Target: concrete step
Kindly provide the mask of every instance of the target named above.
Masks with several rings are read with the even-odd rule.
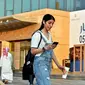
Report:
[[[68,74],[67,79],[70,80],[85,80],[85,75],[77,75],[73,74],[73,75]],[[54,75],[51,75],[51,78],[54,79],[62,79],[62,74],[58,74]]]
[[[85,80],[85,72],[70,72],[69,70],[68,74],[67,79],[72,79],[70,80],[74,79],[72,80],[76,79],[79,80],[77,79],[81,80]],[[61,79],[62,78],[62,74],[64,74],[58,69],[52,69],[51,76],[51,78],[57,79]]]

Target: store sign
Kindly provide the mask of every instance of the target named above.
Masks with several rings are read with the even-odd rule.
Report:
[[[80,31],[79,42],[81,43],[85,43],[85,24],[83,22],[81,27],[80,25]]]
[[[70,41],[70,47],[72,47],[77,44],[84,44],[85,42],[85,10],[80,10],[82,11],[78,11],[72,12],[70,14],[70,39],[69,37]]]

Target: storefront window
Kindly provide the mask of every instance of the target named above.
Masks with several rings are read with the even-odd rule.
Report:
[[[45,8],[47,8],[47,0],[40,0],[40,9]]]
[[[0,0],[0,17],[3,16],[4,16],[4,0]]]
[[[21,41],[20,44],[20,68],[22,68],[25,61],[25,57],[27,54],[30,47],[30,41]]]
[[[14,14],[21,13],[22,10],[21,5],[21,0],[14,0],[14,4],[13,2],[14,6]]]
[[[31,8],[30,3],[31,0],[22,0],[23,2],[23,8],[22,8],[24,13],[25,12],[26,12],[31,10],[30,6]]]
[[[48,0],[48,8],[56,9],[56,2],[58,1],[54,0]]]

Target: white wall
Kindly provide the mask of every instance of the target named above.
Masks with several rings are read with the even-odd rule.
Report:
[[[85,43],[85,10],[80,11],[70,12],[70,39],[69,37],[70,41],[70,47],[73,47],[74,44],[81,44]]]

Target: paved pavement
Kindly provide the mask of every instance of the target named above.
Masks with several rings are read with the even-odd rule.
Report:
[[[70,73],[69,72],[67,79],[62,79],[61,76],[62,78],[62,73],[61,73],[54,71],[51,76],[51,79],[52,85],[85,85],[85,73],[79,74],[81,73],[74,73],[76,74]],[[12,84],[6,84],[9,85],[29,85],[28,82],[29,81],[23,80],[22,81],[21,73],[22,72],[18,73],[14,73],[14,79]],[[35,85],[36,79],[34,82],[34,85]],[[57,76],[56,74],[57,72]]]
[[[52,85],[85,85],[85,80],[78,79],[72,80],[74,79],[54,79],[56,78],[52,79],[54,78],[51,79]],[[12,84],[6,84],[9,85],[28,85],[28,82],[24,80],[23,81],[21,77],[14,77],[14,80]],[[35,85],[35,81],[34,80],[34,85]]]
[[[54,76],[52,77],[51,78],[52,85],[85,85],[85,79],[81,78],[71,78],[67,77],[67,79],[62,79],[60,75],[59,77]],[[29,81],[23,80],[22,81],[22,77],[15,77],[14,75],[14,79],[12,84],[6,84],[9,85],[29,85],[28,82]],[[35,85],[36,80],[34,80],[34,85]]]

